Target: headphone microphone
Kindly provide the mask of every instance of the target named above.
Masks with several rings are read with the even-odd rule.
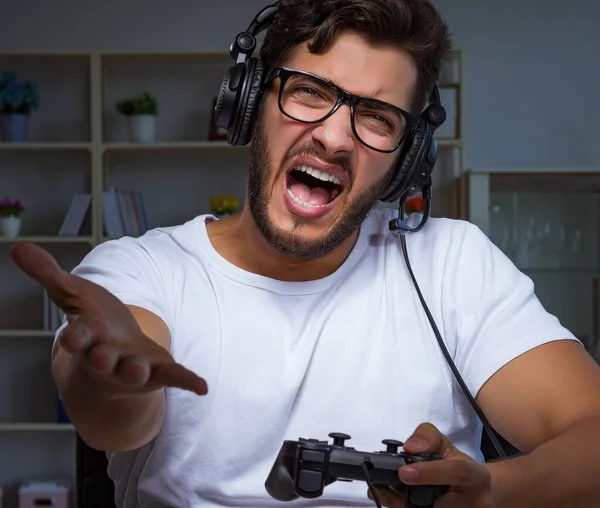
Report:
[[[430,179],[424,186],[422,190],[422,195],[424,202],[424,211],[422,217],[417,226],[413,227],[410,226],[405,222],[403,209],[408,196],[406,193],[400,201],[399,206],[399,217],[389,221],[389,228],[393,233],[398,234],[414,233],[420,231],[425,225],[431,214],[432,188],[431,179]]]

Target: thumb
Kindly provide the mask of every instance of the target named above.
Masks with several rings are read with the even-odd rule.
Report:
[[[461,453],[454,446],[450,439],[441,432],[431,423],[423,423],[418,426],[410,437],[406,441],[403,447],[405,452],[412,454],[417,454],[426,453],[438,455],[444,458],[449,458]]]
[[[60,307],[64,307],[66,298],[74,293],[70,279],[70,274],[63,270],[58,264],[52,255],[44,249],[30,242],[17,242],[11,249],[11,257],[14,263],[24,272],[46,289],[51,299],[57,303]]]

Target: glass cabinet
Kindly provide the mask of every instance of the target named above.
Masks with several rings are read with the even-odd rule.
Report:
[[[600,324],[598,320],[600,308],[600,169],[591,170],[544,169],[533,171],[486,171],[470,170],[456,179],[454,216],[466,219],[475,224],[513,261],[518,268],[533,280],[538,297],[547,310],[552,313],[583,342],[591,355],[600,362]]]

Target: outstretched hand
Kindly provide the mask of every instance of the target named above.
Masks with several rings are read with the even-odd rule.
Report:
[[[462,507],[479,508],[494,508],[492,489],[491,474],[487,468],[456,448],[448,438],[444,435],[432,424],[426,423],[418,426],[414,432],[404,444],[404,452],[411,454],[427,453],[440,456],[443,460],[427,461],[419,462],[404,466],[399,469],[399,478],[404,484],[412,486],[425,485],[449,485],[450,489],[436,501],[435,508],[458,508]],[[405,508],[405,504],[401,497],[394,494],[391,490],[383,489],[377,491],[383,505],[389,508]]]
[[[113,390],[115,394],[154,390],[164,387],[175,387],[203,395],[208,391],[206,381],[176,362],[166,349],[144,334],[128,307],[112,294],[98,285],[61,269],[55,259],[45,249],[28,242],[21,242],[14,245],[11,251],[12,259],[19,268],[45,288],[50,299],[66,314],[68,321],[57,340],[60,347],[77,358],[80,363],[94,378],[107,383],[107,388]]]

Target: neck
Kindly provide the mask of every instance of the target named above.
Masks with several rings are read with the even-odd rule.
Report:
[[[274,279],[286,281],[307,281],[320,279],[329,275],[339,268],[350,253],[358,237],[357,231],[339,247],[325,256],[316,259],[302,260],[283,254],[272,247],[263,237],[257,227],[248,209],[244,208],[241,212],[217,221],[210,222],[207,226],[208,236],[215,250],[226,260],[244,270]]]

